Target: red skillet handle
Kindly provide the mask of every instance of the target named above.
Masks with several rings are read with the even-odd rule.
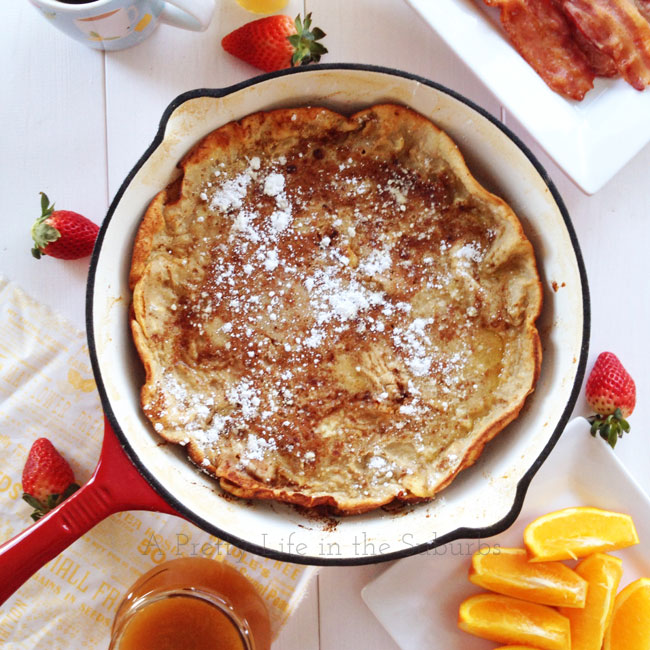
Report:
[[[158,511],[178,515],[147,482],[129,460],[109,424],[105,418],[105,431],[100,459],[93,475],[87,483],[59,506],[24,531],[0,546],[0,605],[20,587],[34,573],[98,523],[113,513],[130,509]]]

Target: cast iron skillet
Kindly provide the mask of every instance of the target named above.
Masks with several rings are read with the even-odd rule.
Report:
[[[92,256],[87,291],[87,326],[90,355],[105,414],[106,428],[100,460],[91,480],[61,506],[0,548],[0,601],[6,600],[30,575],[106,516],[127,509],[153,510],[176,514],[218,537],[251,552],[290,562],[323,565],[357,565],[389,560],[425,551],[459,538],[489,537],[508,528],[519,514],[529,482],[553,448],[568,421],[582,382],[588,349],[589,299],[585,270],[575,233],[564,205],[548,175],[524,144],[486,111],[451,90],[412,74],[373,66],[340,64],[311,66],[261,76],[225,89],[199,89],[182,94],[167,107],[153,142],[121,185],[104,221]],[[138,393],[144,377],[128,329],[129,294],[127,280],[133,238],[149,200],[174,177],[176,162],[204,135],[224,123],[256,111],[283,106],[322,105],[344,112],[386,101],[408,105],[433,120],[453,137],[479,181],[511,203],[535,249],[545,290],[545,306],[539,325],[544,351],[542,371],[535,393],[530,396],[519,418],[490,443],[477,464],[465,471],[434,501],[392,511],[383,509],[356,517],[319,519],[282,504],[225,499],[214,481],[198,472],[186,459],[182,449],[160,444],[140,410]]]

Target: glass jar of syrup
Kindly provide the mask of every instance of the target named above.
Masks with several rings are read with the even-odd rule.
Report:
[[[111,650],[269,650],[271,643],[271,629],[267,608],[251,583],[234,568],[222,562],[206,558],[192,557],[172,560],[156,566],[139,578],[118,608],[112,629]]]

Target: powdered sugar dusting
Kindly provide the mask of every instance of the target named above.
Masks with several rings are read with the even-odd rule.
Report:
[[[245,450],[242,455],[242,459],[244,463],[256,460],[260,461],[264,459],[267,452],[278,449],[274,439],[268,440],[249,434],[247,438],[247,442]]]
[[[251,418],[257,414],[261,401],[259,394],[252,381],[243,378],[237,385],[229,389],[227,393],[227,398],[230,403],[240,408],[242,416],[245,420]]]
[[[252,178],[250,167],[247,171],[230,180],[228,180],[222,184],[219,191],[214,193],[210,201],[210,208],[215,211],[220,211],[225,212],[235,208],[240,208],[247,193],[248,187]]]
[[[275,480],[265,473],[266,462],[276,457],[299,473],[305,466],[320,468],[319,448],[328,449],[329,441],[344,440],[341,453],[357,460],[372,477],[354,484],[359,496],[376,489],[401,490],[401,479],[414,473],[419,457],[431,446],[432,423],[464,418],[458,402],[470,398],[474,386],[465,374],[473,353],[473,336],[483,315],[481,288],[475,279],[497,231],[471,238],[460,225],[449,226],[454,217],[445,195],[406,167],[370,159],[343,147],[330,162],[311,145],[301,144],[280,153],[254,155],[227,166],[218,162],[200,189],[201,211],[193,225],[200,234],[187,255],[199,259],[180,276],[169,279],[177,294],[167,316],[181,326],[183,339],[176,346],[175,364],[158,375],[153,398],[145,410],[156,417],[155,429],[164,435],[172,431],[177,439],[195,441],[205,454],[225,449],[233,466],[263,482]],[[412,465],[398,460],[384,442],[397,439],[413,453]]]
[[[285,184],[285,179],[283,175],[278,173],[270,173],[266,178],[264,184],[264,194],[275,197],[279,195],[284,190]]]
[[[476,262],[476,263],[481,262],[483,258],[483,254],[480,248],[474,243],[470,242],[463,245],[455,252],[455,256],[464,260]]]
[[[383,274],[390,269],[392,262],[390,252],[387,250],[377,250],[373,251],[359,263],[359,270],[363,273],[370,276]]]

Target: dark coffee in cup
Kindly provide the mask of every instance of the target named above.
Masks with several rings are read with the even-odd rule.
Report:
[[[55,1],[64,4],[74,4],[72,5],[81,4],[90,4],[96,1],[97,0],[57,0]]]

